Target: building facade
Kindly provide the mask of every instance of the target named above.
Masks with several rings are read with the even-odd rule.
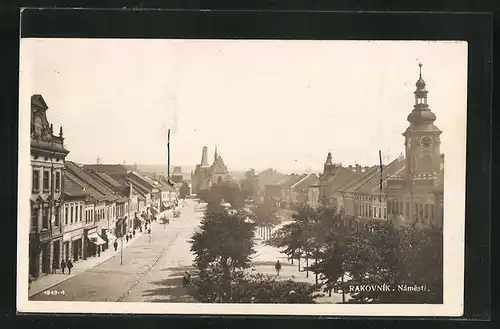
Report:
[[[217,184],[228,182],[232,180],[227,167],[224,162],[222,158],[218,153],[216,148],[214,155],[214,160],[211,166],[208,163],[208,159],[207,154],[208,150],[206,146],[203,146],[202,157],[200,164],[196,165],[195,171],[191,176],[191,183],[192,193],[198,194],[200,191],[204,191],[209,190],[212,185]]]
[[[50,274],[53,267],[58,268],[61,261],[62,251],[62,238],[63,232],[61,222],[61,211],[64,195],[63,176],[65,159],[69,151],[65,149],[62,127],[59,132],[59,136],[53,135],[53,125],[48,123],[47,114],[48,107],[41,95],[32,95],[31,100],[31,127],[30,131],[31,137],[30,146],[32,185],[30,203],[31,212],[30,225],[29,254],[29,275],[36,280],[41,274]]]

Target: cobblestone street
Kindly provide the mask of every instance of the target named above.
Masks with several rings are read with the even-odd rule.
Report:
[[[198,225],[203,214],[203,209],[197,209],[198,204],[194,201],[188,200],[186,206],[182,211],[180,217],[165,225],[156,222],[152,224],[151,237],[151,242],[148,234],[144,232],[123,251],[123,265],[120,264],[120,253],[94,268],[89,269],[45,291],[56,291],[58,294],[52,295],[41,292],[31,297],[31,300],[59,301],[63,300],[74,301],[125,301],[129,302],[146,301],[185,301],[181,278],[184,271],[190,268],[192,261],[192,256],[189,250],[190,246],[188,241],[195,229]]]

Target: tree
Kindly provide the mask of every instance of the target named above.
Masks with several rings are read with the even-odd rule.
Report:
[[[280,218],[277,213],[278,213],[278,209],[274,206],[267,200],[262,203],[257,205],[254,211],[254,219],[257,226],[259,227],[261,236],[265,239],[269,239],[272,232],[272,228],[280,223]]]
[[[190,194],[190,190],[189,185],[185,182],[184,181],[179,190],[179,195],[181,199],[183,199]]]
[[[241,188],[244,198],[252,198],[257,196],[259,188],[258,178],[255,173],[255,169],[251,169],[245,173],[245,178],[241,184]]]
[[[204,296],[208,300],[213,302],[222,301],[227,301],[230,295],[231,283],[239,270],[249,267],[251,255],[255,253],[253,240],[254,230],[254,224],[246,220],[246,214],[241,212],[232,213],[224,212],[209,212],[207,211],[200,225],[200,231],[195,233],[190,241],[191,245],[191,250],[195,256],[195,265],[200,271],[201,289],[199,293]]]

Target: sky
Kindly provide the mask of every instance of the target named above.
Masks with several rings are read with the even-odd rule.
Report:
[[[210,162],[216,146],[229,169],[270,168],[286,171],[320,171],[330,150],[334,163],[373,165],[378,163],[378,151],[382,150],[386,163],[405,150],[402,134],[408,125],[406,119],[414,104],[414,91],[419,72],[418,62],[423,62],[422,74],[429,90],[428,103],[437,117],[435,124],[443,131],[441,149],[445,156],[465,144],[467,48],[467,42],[345,41],[212,40],[70,39],[21,39],[20,65],[21,111],[29,111],[29,96],[41,93],[48,106],[47,117],[56,132],[63,127],[66,146],[70,153],[66,159],[81,163],[95,163],[98,157],[105,163],[166,164],[167,129],[171,129],[171,164],[193,166],[201,161],[202,146],[207,146]]]

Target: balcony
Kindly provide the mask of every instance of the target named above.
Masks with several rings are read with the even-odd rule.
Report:
[[[39,238],[39,241],[42,243],[50,240],[52,236],[52,234],[51,230],[45,229],[44,229],[37,233],[37,234]]]

